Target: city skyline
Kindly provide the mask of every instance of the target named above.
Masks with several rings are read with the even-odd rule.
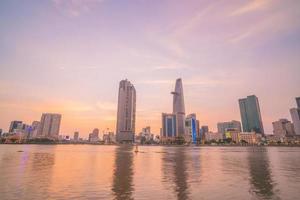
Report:
[[[0,58],[0,128],[7,132],[11,121],[20,120],[27,124],[40,119],[40,115],[45,112],[62,114],[61,134],[71,134],[78,130],[82,136],[87,137],[90,131],[94,128],[115,130],[117,111],[117,85],[120,80],[127,78],[134,84],[138,93],[136,117],[136,131],[149,124],[154,133],[158,134],[161,127],[161,112],[172,112],[172,100],[169,94],[174,88],[174,80],[180,76],[184,81],[186,113],[196,113],[201,125],[208,125],[211,131],[217,131],[217,123],[235,120],[241,121],[237,99],[254,94],[259,98],[261,113],[266,134],[272,134],[272,122],[285,118],[291,121],[289,109],[295,107],[295,97],[299,96],[299,56],[300,46],[299,1],[234,1],[230,4],[224,1],[213,2],[192,0],[187,3],[179,1],[126,1],[119,3],[110,0],[72,1],[57,0],[23,2],[11,0],[0,2],[1,23]]]

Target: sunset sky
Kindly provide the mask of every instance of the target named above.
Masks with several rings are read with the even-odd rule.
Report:
[[[134,84],[137,92],[137,133],[144,126],[151,126],[154,133],[159,133],[162,112],[172,112],[172,97],[170,93],[174,88],[176,78],[182,77],[185,97],[186,114],[194,112],[200,120],[200,125],[209,125],[210,129],[215,130],[218,121],[240,120],[238,99],[254,94],[259,98],[265,132],[272,133],[272,122],[281,118],[290,118],[289,109],[295,106],[295,97],[300,95],[300,0],[221,0],[217,1],[205,0],[26,0],[0,0],[0,128],[7,132],[11,120],[21,120],[30,124],[34,120],[40,120],[42,112],[54,112],[63,114],[60,133],[72,135],[74,131],[79,131],[81,136],[86,137],[94,128],[115,130],[118,89],[119,80],[127,78]]]

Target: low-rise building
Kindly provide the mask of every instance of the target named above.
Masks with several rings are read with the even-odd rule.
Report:
[[[217,124],[218,132],[221,133],[225,134],[228,130],[235,130],[239,132],[241,132],[241,123],[239,121],[231,120],[233,121],[225,122],[220,122]]]
[[[212,141],[213,140],[217,141],[225,139],[224,138],[222,133],[214,132],[209,132],[205,134],[205,141],[208,142]]]
[[[253,145],[259,144],[261,141],[262,135],[260,134],[258,134],[254,132],[241,132],[239,136],[240,140],[241,143],[245,142],[245,143]]]

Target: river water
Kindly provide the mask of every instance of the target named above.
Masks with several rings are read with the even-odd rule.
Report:
[[[0,145],[0,199],[36,199],[40,200],[51,199],[157,199],[244,199],[300,199],[300,147],[175,147],[153,146],[139,146],[139,152],[135,154],[133,146],[72,145]]]

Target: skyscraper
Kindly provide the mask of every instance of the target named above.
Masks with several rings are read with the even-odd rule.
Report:
[[[296,101],[297,107],[298,108],[300,109],[300,97],[296,97]]]
[[[187,115],[186,119],[185,120],[186,136],[186,141],[193,142],[191,143],[196,143],[197,141],[198,133],[197,129],[199,129],[197,123],[196,114],[192,113],[194,114]]]
[[[136,105],[136,91],[133,85],[127,79],[125,80],[120,81],[119,87],[118,102],[117,120],[116,133],[116,138],[117,142],[122,143],[129,143],[134,142],[135,130]]]
[[[10,133],[14,132],[14,130],[20,128],[20,126],[24,123],[21,121],[13,121],[10,123],[9,132]]]
[[[255,95],[250,95],[252,96],[247,96],[247,98],[239,99],[239,103],[241,118],[243,129],[244,132],[249,132],[254,131],[257,133],[265,134],[264,133],[263,125],[262,121],[260,109],[258,99]]]
[[[176,117],[178,117],[174,114],[162,113],[162,127],[161,138],[164,139],[174,139],[177,135],[178,137],[177,131],[177,127],[176,125],[177,121]]]
[[[38,121],[33,121],[31,126],[31,130],[30,137],[33,138],[37,137],[38,136],[38,132],[40,129],[40,122]]]
[[[173,94],[173,114],[177,115],[176,116],[176,124],[178,136],[184,136],[185,132],[185,110],[184,99],[182,82],[181,78],[180,78],[176,80],[175,91],[170,93]]]
[[[40,123],[38,134],[39,137],[45,137],[58,138],[60,126],[61,120],[61,116],[60,114],[44,113],[43,113],[41,118]]]
[[[294,108],[290,109],[290,112],[294,126],[295,133],[296,135],[300,135],[300,97],[298,97],[296,98],[297,108]]]

